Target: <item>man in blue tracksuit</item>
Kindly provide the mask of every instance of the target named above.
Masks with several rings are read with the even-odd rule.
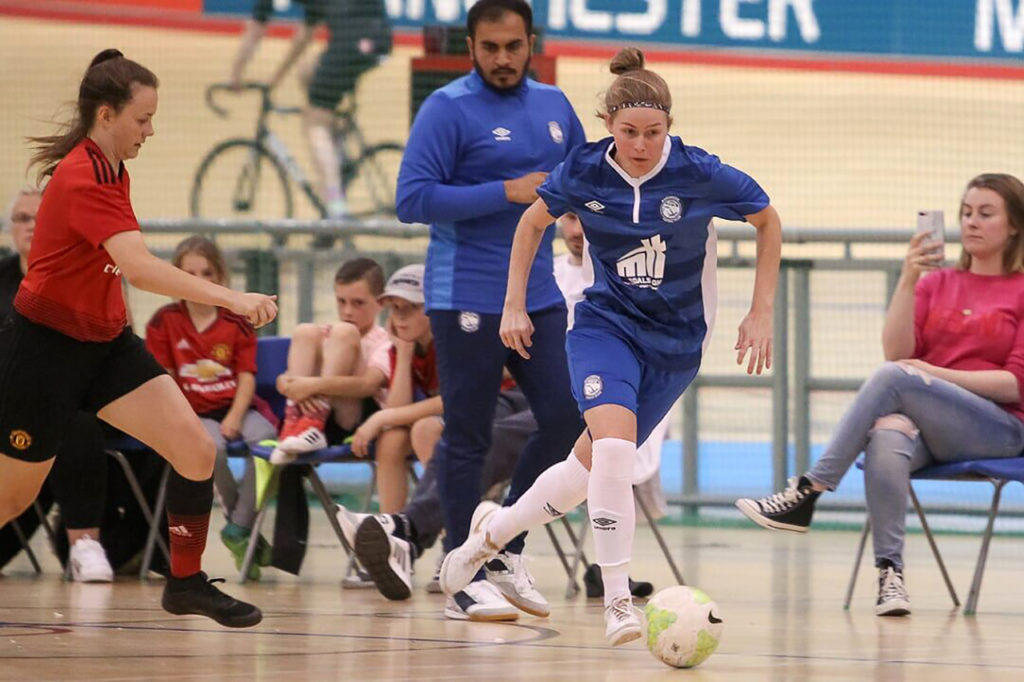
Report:
[[[398,180],[397,211],[400,221],[431,224],[424,289],[435,342],[445,416],[444,432],[436,453],[448,548],[461,545],[470,530],[472,514],[481,496],[481,476],[503,367],[508,368],[528,399],[539,426],[519,458],[507,504],[514,502],[548,466],[564,458],[583,425],[572,397],[565,353],[566,307],[553,275],[552,254],[553,227],[545,236],[529,276],[527,307],[536,330],[528,361],[503,347],[499,333],[512,239],[521,214],[537,197],[536,188],[573,147],[585,142],[583,128],[562,91],[526,78],[534,42],[531,7],[523,0],[481,0],[472,7],[467,20],[474,71],[434,92],[424,103],[413,124]],[[522,564],[523,538],[517,538],[473,583],[447,601],[444,614],[452,619],[513,620],[519,612],[508,603],[534,615],[547,616],[549,608]]]

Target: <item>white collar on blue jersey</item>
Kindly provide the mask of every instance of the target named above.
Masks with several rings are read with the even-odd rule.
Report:
[[[639,178],[635,178],[629,175],[621,166],[617,164],[612,156],[612,151],[614,148],[614,141],[611,142],[606,150],[605,159],[610,166],[632,187],[637,188],[645,182],[658,174],[666,164],[670,154],[672,143],[670,135],[666,135],[660,160],[649,172]]]

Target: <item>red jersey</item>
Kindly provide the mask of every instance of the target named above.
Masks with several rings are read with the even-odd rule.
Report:
[[[423,354],[414,353],[413,357],[412,370],[414,400],[417,401],[438,395],[440,391],[435,349],[432,341],[429,346]],[[392,345],[389,349],[390,377],[393,385],[397,360],[397,351]]]
[[[154,314],[146,328],[146,345],[159,363],[171,371],[185,396],[197,414],[202,415],[229,408],[233,401],[238,387],[238,375],[243,372],[257,373],[256,361],[257,341],[253,327],[245,318],[220,308],[217,317],[209,327],[201,332],[196,329],[184,303],[178,302],[163,307]]]
[[[921,278],[915,288],[915,348],[913,356],[936,366],[957,370],[1005,370],[1014,375],[1022,395],[1024,395],[1024,275],[984,276],[956,269],[942,269]],[[1024,420],[1024,404],[1001,404],[1005,410]]]
[[[121,284],[121,273],[101,244],[116,233],[140,229],[129,199],[129,177],[123,163],[115,170],[95,143],[87,138],[77,145],[58,165],[42,196],[28,262],[28,269],[14,301],[17,311],[34,322],[49,327],[81,341],[110,341],[119,335],[126,325],[127,319]]]

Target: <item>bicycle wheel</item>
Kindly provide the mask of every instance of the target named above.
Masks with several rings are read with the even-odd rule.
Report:
[[[206,218],[241,218],[257,220],[268,220],[293,217],[293,202],[286,172],[262,145],[251,139],[231,139],[217,144],[201,162],[194,179],[191,196],[190,216]]]
[[[395,216],[395,206],[396,186],[399,169],[404,151],[404,147],[397,143],[381,143],[366,148],[362,156],[346,163],[343,172],[343,182],[345,186],[346,202],[352,214],[357,216],[374,215]]]

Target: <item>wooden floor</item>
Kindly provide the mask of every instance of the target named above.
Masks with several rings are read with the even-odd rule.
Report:
[[[977,617],[966,617],[953,610],[921,536],[911,536],[907,576],[915,614],[905,619],[880,619],[873,615],[874,571],[863,572],[852,610],[844,612],[840,605],[857,538],[853,533],[822,532],[800,537],[753,529],[666,528],[688,581],[705,589],[719,602],[726,626],[721,649],[700,668],[687,672],[670,670],[652,658],[640,642],[615,651],[604,646],[600,602],[564,598],[564,577],[547,540],[538,534],[531,543],[533,573],[553,604],[550,619],[524,617],[516,624],[479,624],[446,620],[442,614],[442,598],[421,589],[434,565],[434,552],[421,561],[414,598],[404,603],[388,602],[372,590],[341,590],[338,581],[345,560],[322,515],[316,512],[307,563],[299,578],[269,570],[261,584],[236,585],[226,551],[213,539],[206,554],[210,573],[232,576],[225,588],[259,604],[266,614],[262,624],[250,630],[228,631],[198,617],[172,617],[159,608],[162,582],[121,578],[112,586],[63,584],[49,556],[47,574],[34,578],[23,558],[14,562],[0,579],[0,680],[440,680],[671,680],[880,680],[907,681],[1019,680],[1024,673],[1024,597],[1019,578],[1020,539],[996,538]],[[958,588],[966,591],[978,542],[972,536],[943,536],[939,538]],[[667,586],[670,576],[647,529],[639,529],[634,575]]]

